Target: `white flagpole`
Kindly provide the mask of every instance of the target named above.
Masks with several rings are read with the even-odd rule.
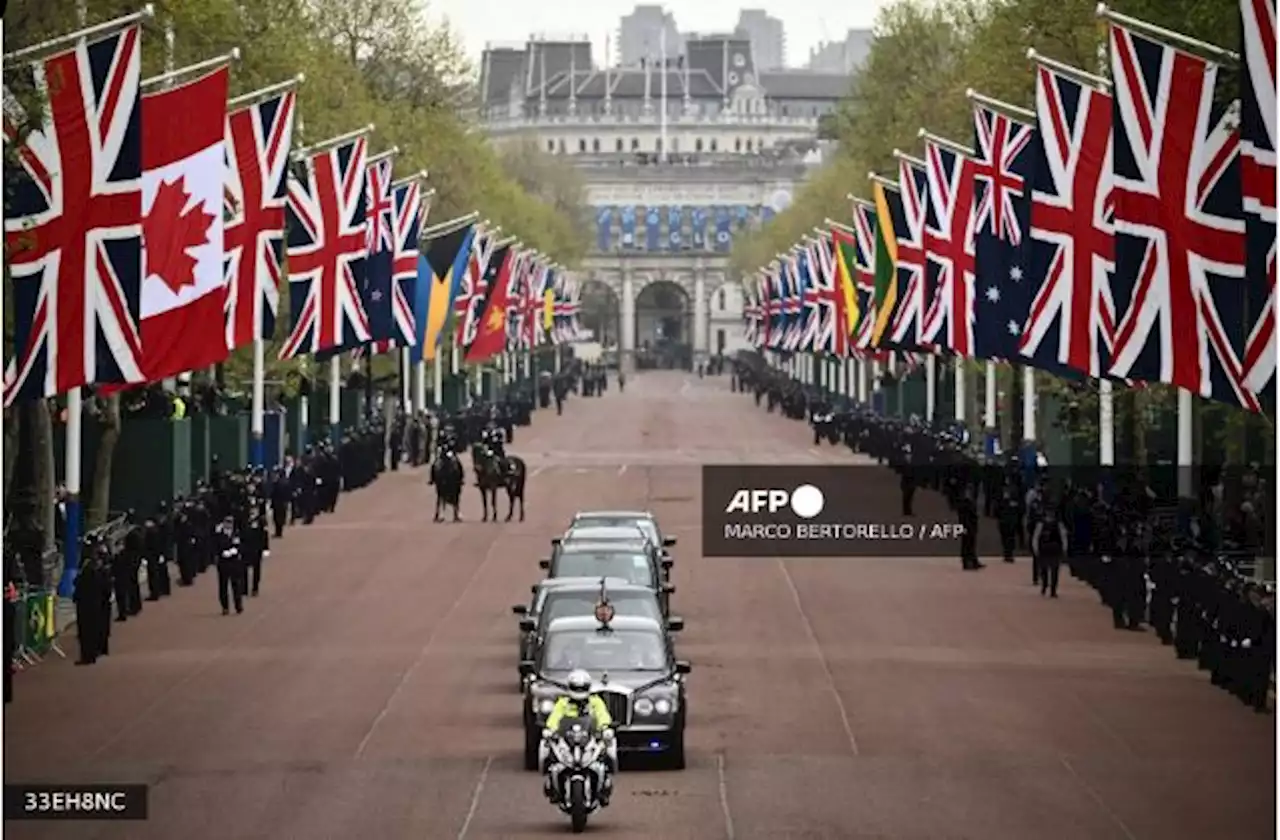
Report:
[[[251,451],[250,462],[254,467],[265,468],[264,436],[265,372],[264,341],[256,332],[261,321],[255,320],[255,335],[252,345],[251,425]],[[261,296],[256,294],[255,309],[262,306]]]
[[[411,379],[414,368],[410,356],[410,351],[408,347],[400,348],[401,388],[401,404],[405,413],[412,415],[414,408],[414,402],[411,397]]]
[[[964,422],[966,418],[965,404],[966,396],[966,377],[964,367],[964,360],[961,356],[954,359],[955,395],[954,418],[958,421]]]
[[[426,409],[426,359],[419,361],[413,368],[414,390],[413,410],[419,414]]]
[[[1110,467],[1115,466],[1114,419],[1114,406],[1112,382],[1108,379],[1104,378],[1099,381],[1099,462],[1101,466]]]
[[[164,63],[164,72],[166,76],[173,73],[175,68],[175,46],[176,36],[172,17],[170,16],[166,21],[164,28],[165,54]],[[176,392],[176,380],[173,376],[163,379],[163,388],[169,392]]]
[[[1177,388],[1177,488],[1179,497],[1183,499],[1195,498],[1192,469],[1194,454],[1194,404],[1192,392],[1184,388]]]
[[[79,567],[81,517],[83,412],[82,389],[76,386],[67,392],[65,438],[64,442],[65,482],[67,497],[65,510],[66,516],[63,551],[63,572],[58,583],[58,594],[64,598],[72,598]],[[84,29],[87,25],[87,0],[78,0],[77,9],[80,27]]]
[[[1022,413],[1023,439],[1033,441],[1036,437],[1036,396],[1035,389],[1036,385],[1034,368],[1025,364],[1022,369]]]
[[[995,429],[997,421],[997,407],[996,403],[997,373],[995,362],[988,360],[985,369],[984,424],[987,429]]]
[[[925,423],[932,423],[934,419],[936,397],[937,375],[937,357],[931,353],[926,356],[926,408]]]
[[[432,366],[433,370],[433,404],[438,408],[442,406],[443,402],[443,361],[438,349]]]
[[[337,447],[341,439],[341,420],[340,416],[341,404],[340,394],[341,382],[340,356],[336,354],[330,359],[329,382],[329,412],[330,438],[333,445]]]

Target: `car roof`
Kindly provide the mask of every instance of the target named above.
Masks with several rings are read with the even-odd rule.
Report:
[[[649,545],[648,541],[639,536],[620,536],[614,539],[598,538],[594,539],[576,539],[561,543],[560,549],[562,554],[608,553],[624,553],[647,552]]]
[[[600,622],[592,615],[585,616],[567,616],[554,619],[547,628],[547,633],[551,634],[558,630],[569,631],[592,631],[600,629]],[[651,630],[663,635],[663,628],[659,622],[653,618],[637,616],[615,616],[608,626],[615,630]]]
[[[622,537],[635,536],[642,539],[648,539],[638,525],[596,525],[588,524],[586,525],[573,525],[566,531],[565,536],[580,539],[585,538],[580,534],[609,535],[616,537]]]
[[[564,577],[553,577],[545,578],[538,582],[537,586],[543,589],[569,587],[590,587],[596,590],[600,588],[602,579],[598,576],[568,576]],[[607,590],[621,587],[634,586],[624,579],[606,576],[604,579]]]
[[[556,592],[569,592],[573,593],[582,592],[599,593],[601,588],[599,578],[552,578],[551,580],[571,581],[566,584],[547,588],[552,589]],[[652,587],[633,583],[614,578],[609,578],[605,586],[605,595],[611,595],[615,593],[637,593],[657,596]]]
[[[588,519],[597,518],[606,519],[610,518],[623,519],[641,519],[654,520],[652,512],[642,511],[606,510],[591,510],[589,511],[581,511],[574,515],[574,522],[583,519]]]

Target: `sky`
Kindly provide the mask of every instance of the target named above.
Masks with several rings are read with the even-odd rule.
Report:
[[[509,45],[523,44],[531,34],[542,34],[552,38],[576,35],[592,39],[596,63],[603,63],[605,37],[615,38],[620,19],[635,7],[635,0],[552,0],[548,2],[521,2],[517,0],[428,0],[431,17],[447,19],[462,39],[469,57],[477,62],[486,44]],[[732,30],[741,8],[761,8],[784,22],[787,41],[788,66],[803,66],[811,48],[823,41],[842,40],[850,28],[871,28],[877,13],[888,0],[849,0],[833,4],[826,0],[673,0],[664,4],[681,31],[720,32]]]

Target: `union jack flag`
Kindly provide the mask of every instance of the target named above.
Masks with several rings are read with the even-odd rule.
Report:
[[[962,356],[972,356],[974,351],[974,304],[975,258],[973,230],[973,159],[933,141],[926,141],[926,171],[928,179],[928,210],[924,238],[928,259],[937,269],[937,279],[922,328],[922,338],[927,343],[943,346]]]
[[[259,338],[266,339],[273,337],[279,302],[288,169],[297,96],[291,91],[228,114],[226,135],[227,169],[225,192],[225,215],[226,335],[228,349],[234,350]]]
[[[1040,141],[1034,148],[1044,156],[1032,166],[1031,236],[1026,244],[1029,285],[1033,288],[1032,302],[1019,343],[1019,354],[1047,371],[1062,365],[1096,378],[1108,374],[1115,329],[1115,314],[1110,279],[1115,257],[1115,196],[1111,175],[1113,151],[1112,130],[1113,102],[1109,94],[1042,66],[1036,74],[1036,106]]]
[[[881,343],[897,349],[913,350],[923,346],[923,323],[925,319],[928,292],[927,263],[925,247],[925,227],[929,188],[928,177],[923,166],[908,158],[899,158],[899,192],[905,219],[904,231],[895,231],[897,242],[897,271],[898,295],[887,342],[882,335]]]
[[[786,332],[782,347],[784,351],[795,352],[801,347],[807,325],[804,300],[803,281],[797,256],[792,252],[783,260],[780,275],[782,281],[783,307],[783,314],[786,324]]]
[[[875,279],[875,245],[876,207],[868,202],[858,201],[853,208],[855,262],[853,268],[854,280],[859,303],[860,318],[853,342],[855,348],[864,351],[871,349],[871,340],[874,333],[876,314],[873,308]]]
[[[1247,247],[1246,272],[1249,294],[1249,315],[1253,325],[1247,340],[1243,362],[1245,385],[1270,405],[1275,403],[1276,337],[1276,127],[1277,105],[1276,56],[1276,0],[1241,0],[1243,46],[1246,68],[1242,74],[1241,161]]]
[[[464,340],[467,335],[469,314],[473,308],[473,302],[478,299],[481,309],[485,300],[486,278],[496,242],[496,235],[478,227],[474,236],[472,250],[462,277],[454,303],[455,334],[454,346],[466,347]]]
[[[813,351],[843,357],[847,356],[849,349],[844,295],[842,289],[838,287],[838,272],[835,265],[834,243],[828,235],[815,240],[808,250],[811,261],[811,270],[816,302],[814,319],[817,323],[813,336]]]
[[[393,338],[399,347],[413,347],[416,343],[416,320],[412,302],[418,277],[420,252],[419,241],[425,209],[419,182],[415,180],[393,188],[394,218],[394,247],[392,265],[392,294]]]
[[[361,299],[368,245],[366,209],[367,140],[362,138],[315,155],[308,160],[301,178],[294,177],[289,180],[287,253],[292,317],[291,333],[281,349],[279,358],[286,359],[306,354],[350,349],[371,339],[368,319]]]
[[[745,339],[751,346],[760,347],[762,340],[762,308],[754,293],[748,290],[744,294],[744,305],[743,314],[745,325]]]
[[[975,136],[977,153],[972,163],[974,183],[974,238],[976,299],[973,304],[974,326],[974,355],[980,358],[1009,359],[1016,355],[1020,336],[1030,305],[1029,284],[1025,282],[1023,233],[1029,221],[1030,199],[1028,184],[1037,139],[1035,127],[978,103],[974,111]]]
[[[133,383],[143,381],[140,330],[141,245],[140,28],[136,26],[52,56],[31,67],[34,88],[48,104],[44,125],[29,132],[18,151],[21,168],[6,174],[5,242],[14,291],[15,351],[5,373],[4,403],[53,396],[90,383]],[[6,86],[4,129],[5,143],[17,143],[21,112]]]
[[[529,251],[519,251],[516,255],[508,284],[507,305],[504,320],[506,335],[505,349],[510,352],[521,346],[528,291],[532,279],[531,275],[535,266],[535,256]]]
[[[1215,64],[1112,24],[1110,34],[1115,101],[1116,270],[1112,290],[1128,305],[1117,329],[1111,374],[1172,384],[1209,398],[1258,410],[1257,398],[1244,384],[1239,352],[1244,344],[1247,293],[1244,277],[1245,227],[1241,205],[1238,157],[1239,138],[1232,113],[1214,107],[1218,68]]]
[[[768,335],[768,346],[772,349],[781,349],[784,345],[787,322],[785,312],[785,294],[781,262],[774,261],[768,268],[765,275],[766,293],[764,298],[766,316],[769,320]]]
[[[817,274],[819,269],[809,242],[794,249],[795,268],[801,307],[801,325],[796,349],[805,352],[816,352],[816,342],[821,327],[822,315],[817,286]]]
[[[578,321],[580,309],[576,280],[563,274],[557,277],[559,286],[554,307],[554,319],[556,324],[555,339],[554,343],[559,344],[570,343],[578,340],[581,330]]]
[[[540,261],[535,265],[524,302],[523,317],[524,321],[521,327],[521,346],[528,349],[543,345],[546,337],[544,326],[545,294],[553,274],[551,267],[544,261]]]

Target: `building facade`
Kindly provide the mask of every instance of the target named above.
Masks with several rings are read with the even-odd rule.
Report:
[[[621,322],[617,331],[622,360],[628,362],[643,343],[668,340],[691,344],[695,356],[734,351],[744,345],[742,288],[729,272],[728,257],[735,237],[761,224],[788,205],[799,183],[822,158],[817,138],[818,118],[831,111],[846,94],[851,80],[843,74],[757,70],[750,40],[734,36],[690,38],[682,55],[664,66],[646,61],[640,67],[599,67],[588,41],[531,41],[521,48],[489,49],[482,58],[482,122],[495,143],[533,141],[548,153],[565,156],[584,174],[594,222],[594,247],[581,269],[580,283],[600,283],[616,295]],[[684,318],[667,317],[646,304],[660,287],[678,290],[687,308]]]
[[[850,29],[842,41],[825,42],[811,49],[806,68],[814,72],[849,75],[858,71],[869,54],[874,35],[872,30]]]
[[[782,21],[769,15],[762,9],[745,9],[740,11],[738,23],[735,28],[735,36],[750,41],[756,66],[762,71],[780,70],[786,67],[786,46],[785,29]]]
[[[642,58],[651,61],[660,59],[663,53],[669,56],[680,56],[683,52],[684,41],[672,14],[659,5],[637,5],[631,13],[621,18],[618,34],[618,65],[634,67],[640,65]]]

